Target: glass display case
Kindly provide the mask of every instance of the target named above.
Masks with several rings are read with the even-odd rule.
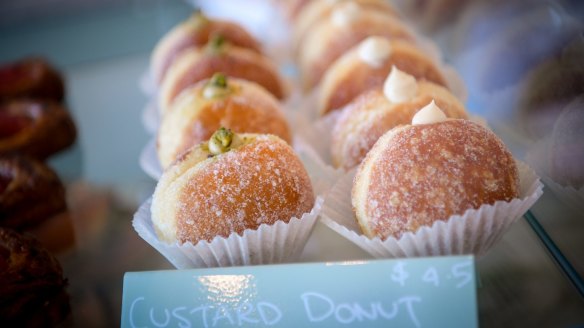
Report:
[[[63,326],[105,327],[119,325],[122,299],[122,279],[125,272],[167,269],[173,269],[171,264],[137,235],[132,226],[133,213],[153,192],[156,182],[143,171],[139,164],[140,153],[152,136],[144,128],[143,109],[149,100],[139,86],[148,69],[152,48],[171,27],[191,14],[192,5],[178,1],[141,0],[118,3],[72,14],[21,20],[0,26],[0,63],[31,55],[47,57],[64,75],[66,82],[66,103],[75,120],[78,130],[78,139],[73,147],[51,158],[49,162],[66,184],[69,213],[75,232],[75,243],[56,254],[63,267],[73,312]],[[574,327],[584,325],[584,241],[582,234],[584,227],[583,204],[565,199],[565,194],[552,191],[545,178],[544,194],[526,215],[511,226],[500,241],[483,256],[476,258],[479,325],[486,327],[529,326],[546,327]],[[510,7],[497,11],[489,7],[473,6],[473,16],[469,14],[427,34],[437,43],[468,85],[468,108],[485,117],[495,132],[509,145],[515,156],[528,160],[545,131],[553,129],[553,122],[530,122],[513,110],[518,100],[509,95],[484,93],[486,89],[508,81],[493,74],[511,69],[517,76],[523,74],[512,65],[523,65],[520,42],[510,37],[504,40],[507,49],[500,50],[486,46],[495,28],[486,22],[490,19],[508,22],[515,18],[549,17],[551,26],[559,30],[546,36],[558,41],[561,33],[563,47],[572,42],[583,42],[581,4],[566,3],[541,3],[541,10],[519,15],[525,8]],[[317,223],[299,262],[318,262],[372,259],[370,255],[323,224]],[[472,70],[471,60],[480,61],[481,69]],[[541,57],[531,56],[529,60],[540,63]],[[477,35],[461,33],[473,30]],[[527,37],[524,30],[519,35]]]

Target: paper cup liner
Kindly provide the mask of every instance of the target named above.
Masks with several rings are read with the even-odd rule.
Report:
[[[149,176],[155,180],[159,180],[163,172],[162,168],[159,161],[156,146],[156,137],[152,137],[144,147],[140,153],[139,162],[140,166],[145,173]]]
[[[530,146],[530,147],[526,154],[526,160],[541,177],[544,183],[552,193],[566,205],[579,213],[584,212],[584,187],[578,188],[571,186],[562,185],[554,180],[551,174],[550,165],[550,144],[549,137],[547,137]]]
[[[154,96],[156,93],[157,88],[155,84],[154,80],[151,74],[150,69],[146,69],[142,74],[138,82],[139,88],[142,92],[145,95],[150,96]]]
[[[147,104],[143,107],[142,114],[142,123],[145,129],[149,134],[153,135],[157,133],[161,120],[160,114],[155,97],[152,97]]]
[[[134,228],[141,237],[164,256],[178,269],[253,265],[274,263],[293,262],[300,256],[321,210],[323,199],[320,195],[316,198],[315,205],[309,213],[305,213],[301,218],[293,218],[287,223],[280,221],[272,225],[262,225],[256,230],[245,230],[241,236],[235,233],[226,238],[220,237],[214,238],[211,242],[203,241],[196,244],[188,243],[180,244],[176,243],[170,244],[158,240],[152,223],[150,210],[151,198],[142,204],[134,216],[133,223]]]
[[[207,267],[232,266],[290,262],[297,260],[301,254],[321,211],[324,199],[340,176],[340,172],[327,167],[321,162],[308,145],[299,144],[297,152],[306,169],[311,180],[316,199],[315,204],[311,211],[304,214],[299,218],[293,218],[287,223],[280,221],[272,225],[262,225],[256,230],[245,230],[241,236],[235,233],[226,238],[217,237],[210,242],[202,241],[194,245],[190,243],[180,244],[169,244],[158,240],[151,219],[151,199],[142,204],[134,216],[133,225],[137,233],[171,262],[177,269]]]
[[[383,241],[377,237],[371,239],[363,235],[354,216],[351,203],[351,189],[356,169],[342,176],[325,199],[322,212],[322,222],[330,228],[357,245],[376,258],[394,258],[465,254],[483,255],[500,239],[507,229],[531,207],[543,193],[543,186],[536,174],[524,163],[517,161],[520,180],[520,197],[509,202],[499,201],[492,205],[484,205],[477,209],[467,210],[463,215],[454,215],[445,221],[437,221],[431,226],[422,227],[414,233],[408,232],[398,239],[390,237]]]

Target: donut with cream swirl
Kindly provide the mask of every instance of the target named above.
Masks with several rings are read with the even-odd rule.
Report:
[[[462,119],[446,119],[436,106],[428,106],[414,119],[418,124],[406,125],[390,130],[379,139],[360,165],[355,176],[352,191],[352,204],[359,224],[364,234],[370,238],[378,237],[384,240],[389,237],[399,238],[409,231],[413,233],[423,226],[430,226],[438,220],[447,221],[451,215],[463,214],[467,209],[476,209],[485,204],[493,204],[498,201],[510,201],[518,196],[519,185],[518,170],[512,155],[502,142],[494,133],[482,126],[471,121]]]
[[[291,143],[291,134],[281,105],[272,95],[260,86],[250,81],[234,78],[229,78],[217,72],[212,78],[198,82],[182,92],[169,110],[163,117],[158,134],[157,147],[160,162],[163,168],[167,167],[182,153],[192,146],[207,140],[220,127],[226,127],[237,133],[257,133],[277,135],[287,142]]]
[[[217,72],[223,72],[225,75],[248,80],[258,83],[277,98],[282,100],[285,96],[285,88],[276,66],[269,58],[248,49],[235,46],[228,43],[220,36],[216,36],[203,48],[191,48],[184,51],[172,64],[162,83],[159,96],[159,108],[163,113],[181,92],[192,84],[202,80],[210,78]]]
[[[299,14],[293,27],[293,42],[295,50],[302,45],[306,36],[318,22],[326,18],[339,7],[350,1],[362,8],[370,8],[380,12],[386,13],[390,15],[397,16],[396,12],[392,5],[387,1],[383,0],[325,0],[323,1],[311,1],[306,6]]]
[[[414,42],[414,37],[411,31],[396,17],[370,8],[361,8],[356,4],[350,1],[346,1],[340,7],[336,9],[327,17],[314,26],[299,49],[299,67],[305,92],[309,90],[318,84],[325,73],[337,58],[341,57],[347,51],[368,37],[373,36],[379,36],[394,39],[400,39]]]
[[[289,145],[278,137],[272,135],[254,134],[235,134],[225,129],[219,129],[208,141],[195,146],[185,153],[165,171],[155,190],[151,208],[153,224],[158,237],[162,241],[182,244],[188,242],[195,244],[201,241],[212,241],[216,236],[227,237],[233,233],[241,234],[247,229],[255,229],[264,224],[271,225],[278,221],[288,222],[292,217],[300,217],[314,206],[315,198],[310,179],[302,163]]]
[[[261,52],[260,43],[242,27],[236,23],[220,19],[208,17],[199,10],[193,13],[190,17],[175,27],[162,37],[155,47],[151,59],[151,73],[156,84],[160,84],[172,62],[186,49],[194,47],[196,48],[205,46],[214,36],[220,35],[234,45],[252,50],[257,52]]]
[[[332,111],[343,107],[364,92],[382,86],[392,67],[394,66],[420,80],[426,80],[442,86],[447,87],[447,81],[438,67],[430,58],[410,42],[406,42],[402,40],[391,40],[380,37],[369,37],[350,50],[334,62],[324,75],[318,95],[318,114],[324,115]]]
[[[365,92],[350,103],[342,110],[332,132],[331,145],[331,152],[333,163],[336,167],[341,167],[347,170],[358,165],[380,137],[389,130],[397,126],[409,123],[417,112],[421,108],[432,102],[442,109],[445,115],[450,118],[467,118],[467,114],[463,104],[444,87],[425,80],[416,81],[413,76],[401,71],[394,66],[391,72],[385,81],[383,89],[379,88]]]

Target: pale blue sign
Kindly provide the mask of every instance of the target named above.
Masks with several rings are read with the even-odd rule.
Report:
[[[124,280],[122,318],[122,327],[335,327],[478,327],[474,264],[472,256],[454,256],[425,258],[279,265],[126,273]]]

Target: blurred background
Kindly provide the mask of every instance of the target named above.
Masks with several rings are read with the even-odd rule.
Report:
[[[286,15],[281,11],[286,0],[203,0],[199,1],[159,0],[0,0],[0,63],[7,63],[32,55],[45,57],[60,70],[66,80],[66,104],[76,122],[79,134],[76,145],[49,160],[66,184],[76,241],[74,246],[58,254],[70,283],[69,291],[74,307],[67,326],[101,327],[119,325],[123,274],[128,271],[170,269],[168,262],[137,236],[130,224],[137,207],[150,196],[156,184],[141,168],[138,161],[145,145],[152,137],[144,127],[142,115],[151,98],[141,87],[147,77],[151,52],[160,38],[178,23],[190,16],[194,7],[200,7],[211,16],[224,17],[240,22],[269,46],[278,44],[278,33],[286,30]],[[512,150],[515,156],[529,163],[542,178],[546,186],[544,195],[532,210],[545,233],[562,252],[562,256],[580,276],[584,273],[584,189],[584,1],[424,0],[394,0],[394,4],[414,29],[436,43],[446,63],[454,67],[466,85],[468,96],[466,104],[471,113],[482,116]],[[478,260],[480,321],[482,326],[583,327],[584,303],[581,295],[571,284],[555,254],[548,252],[548,246],[526,221],[520,220],[488,255]],[[321,225],[315,229],[321,238],[309,245],[303,261],[323,261],[370,258],[365,253]]]

